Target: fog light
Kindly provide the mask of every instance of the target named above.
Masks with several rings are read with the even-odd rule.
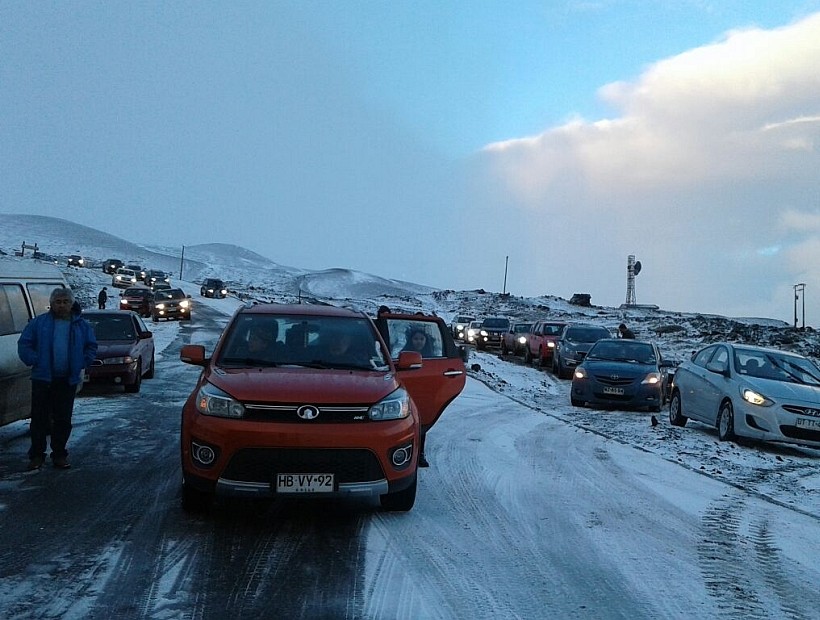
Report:
[[[397,468],[405,467],[411,461],[413,453],[413,445],[411,443],[394,450],[391,456],[391,463]]]
[[[192,442],[191,447],[191,456],[194,461],[204,466],[209,466],[213,464],[217,457],[216,451],[212,447]]]

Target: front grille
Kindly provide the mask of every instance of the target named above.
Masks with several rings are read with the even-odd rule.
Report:
[[[375,454],[369,450],[359,449],[248,448],[237,451],[222,474],[223,478],[237,481],[266,483],[272,481],[277,473],[334,473],[338,484],[383,480],[386,477]]]
[[[781,425],[780,427],[781,433],[785,436],[793,439],[811,441],[820,442],[820,430],[814,430],[788,425]]]
[[[286,422],[312,424],[353,422],[369,422],[368,414],[369,406],[351,405],[335,406],[327,405],[315,406],[320,413],[315,419],[305,420],[296,415],[302,404],[277,405],[271,405],[259,403],[245,403],[246,412],[245,419],[254,421],[271,422]]]
[[[595,380],[604,385],[611,386],[622,387],[631,385],[635,380],[634,378],[630,377],[613,377],[610,375],[595,375]]]
[[[794,405],[783,405],[783,409],[793,414],[805,416],[816,417],[820,417],[820,409],[816,408],[798,406]]]

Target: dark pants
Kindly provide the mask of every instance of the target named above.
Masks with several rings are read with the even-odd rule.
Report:
[[[30,430],[31,438],[31,447],[28,454],[30,459],[38,457],[45,459],[47,444],[47,436],[51,434],[51,458],[67,457],[68,453],[66,447],[72,428],[72,416],[76,387],[69,384],[67,379],[58,379],[49,383],[44,381],[32,380],[32,404]]]
[[[106,309],[106,302],[102,301],[98,302],[98,309],[102,309],[100,310]]]

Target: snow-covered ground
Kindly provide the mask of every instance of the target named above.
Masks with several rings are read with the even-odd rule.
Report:
[[[798,592],[791,585],[820,579],[816,547],[820,542],[820,451],[787,445],[720,443],[715,430],[691,421],[684,429],[670,426],[664,411],[653,426],[649,413],[584,409],[570,406],[569,382],[491,352],[471,352],[468,386],[429,434],[427,452],[434,467],[421,471],[419,502],[408,516],[374,515],[367,530],[364,618],[544,617],[543,596],[552,597],[551,617],[627,617],[638,608],[640,617],[820,618],[820,599],[810,585]],[[527,300],[480,291],[440,291],[341,269],[309,272],[277,264],[234,247],[214,244],[186,248],[182,279],[173,280],[193,297],[194,307],[206,305],[228,316],[248,298],[274,301],[317,300],[373,311],[382,303],[401,310],[433,312],[447,319],[461,313],[531,318],[546,316],[587,320],[613,329],[623,319],[643,338],[655,339],[667,357],[682,359],[704,343],[725,338],[774,344],[816,356],[820,351],[815,332],[796,332],[779,322],[760,318],[733,319],[663,311],[574,306],[552,295]],[[38,219],[37,239],[28,234],[29,219],[0,215],[0,249],[9,252],[25,238],[60,257],[78,251],[98,262],[114,256],[179,273],[179,258],[60,221]],[[94,307],[97,290],[111,281],[100,269],[65,268],[68,281],[86,307]],[[96,417],[111,416],[112,400],[78,399],[73,442],[94,430]],[[199,297],[199,280],[207,275],[228,280],[233,294],[222,301]],[[184,327],[178,322],[151,324],[159,359]],[[0,445],[25,433],[25,421],[0,428]],[[24,487],[25,476],[17,474],[0,480],[4,493]],[[199,333],[195,319],[189,327],[191,340],[212,344],[213,334]],[[22,575],[0,590],[0,600],[19,600],[14,590]],[[613,564],[621,566],[619,575],[587,572]],[[116,547],[94,566],[116,562]],[[182,399],[189,385],[183,383],[169,399]],[[187,592],[175,593],[183,607]],[[165,592],[166,582],[161,580],[156,591]]]

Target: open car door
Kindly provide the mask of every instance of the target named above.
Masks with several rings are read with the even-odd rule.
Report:
[[[463,390],[466,379],[465,363],[466,352],[464,348],[456,345],[449,327],[439,317],[416,314],[381,313],[375,320],[376,324],[389,348],[391,356],[395,361],[403,350],[418,350],[422,355],[422,368],[398,370],[398,376],[418,408],[423,432],[429,430],[439,418],[445,409]]]

